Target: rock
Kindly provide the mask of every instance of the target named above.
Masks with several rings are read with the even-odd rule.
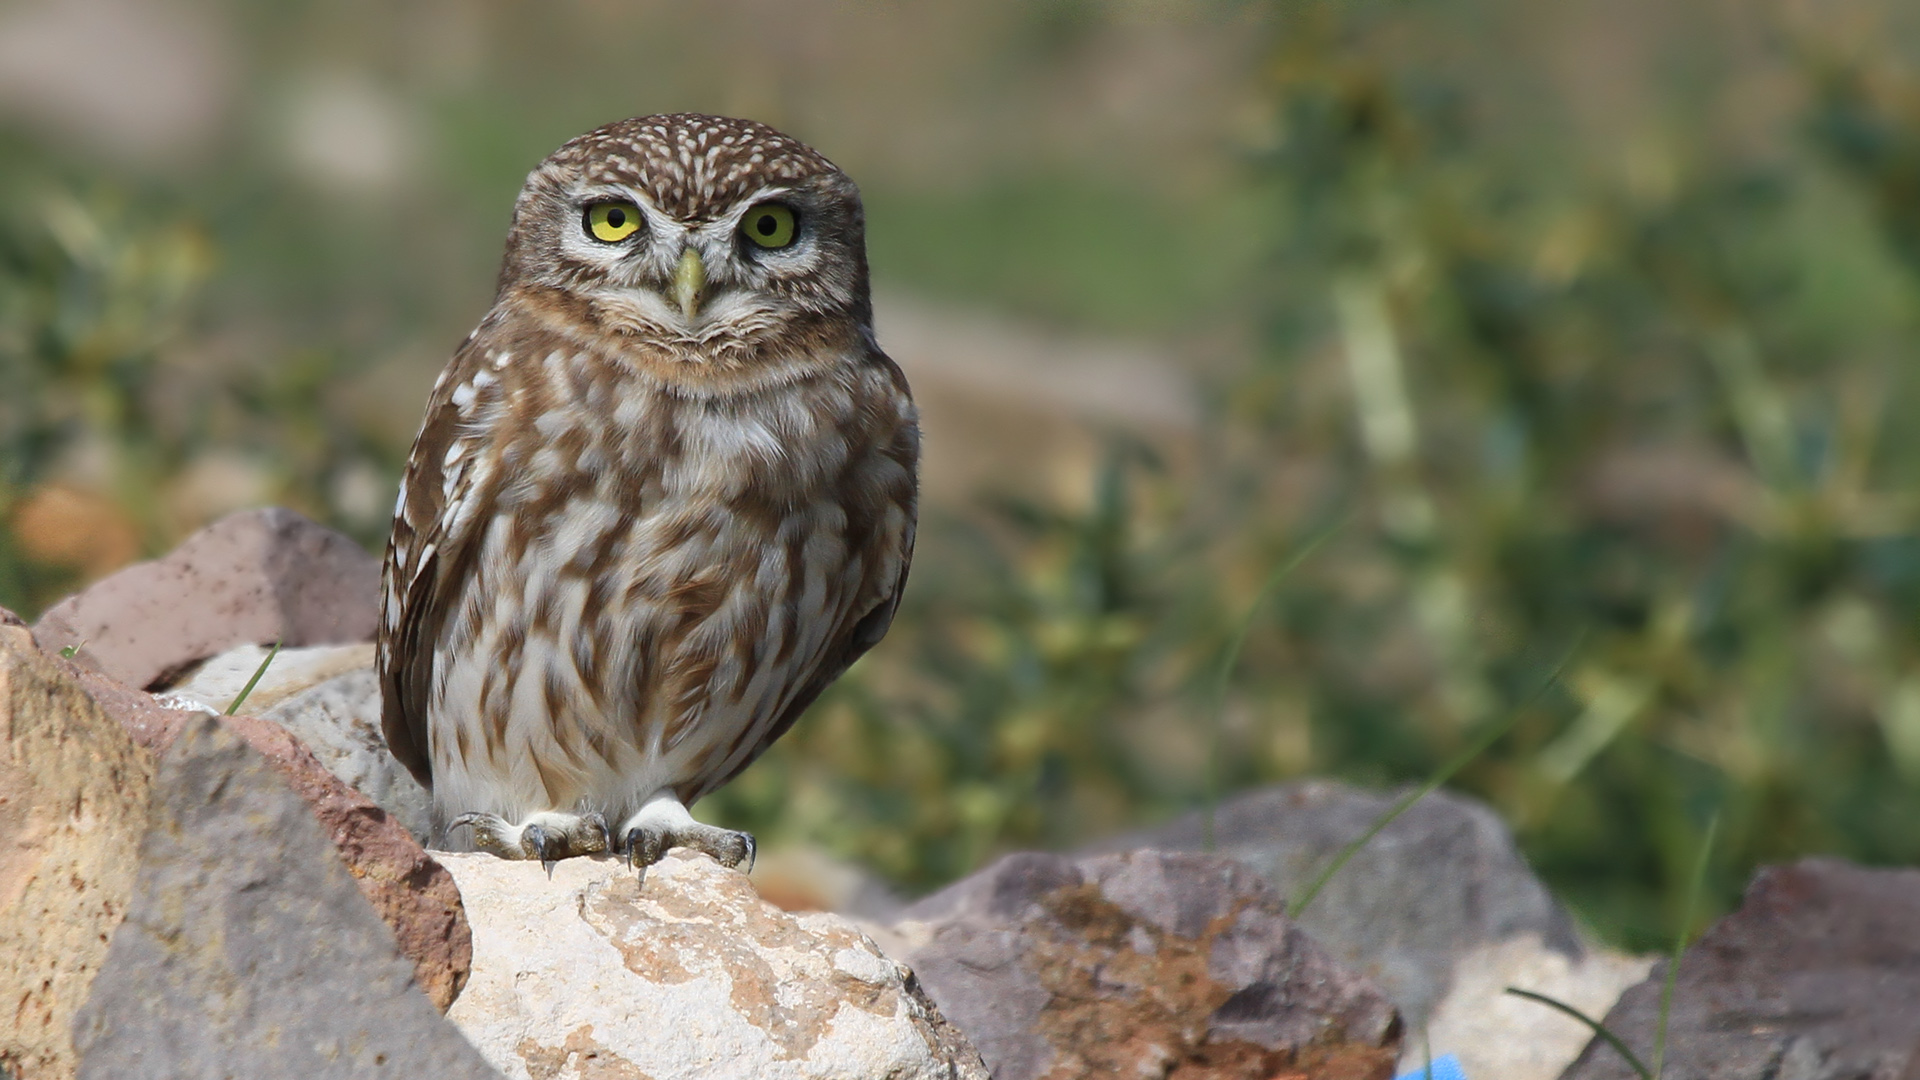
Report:
[[[79,661],[135,688],[158,688],[187,666],[239,644],[280,642],[293,646],[371,641],[377,625],[380,563],[352,540],[287,509],[270,508],[233,514],[195,533],[163,559],[129,566],[50,608],[34,627],[42,646],[52,651],[75,645]]]
[[[1340,961],[1367,974],[1391,998],[1413,1031],[1426,1023],[1454,983],[1456,964],[1485,947],[1525,936],[1577,966],[1590,951],[1566,913],[1526,865],[1505,825],[1490,808],[1462,796],[1438,790],[1414,805],[1347,861],[1303,914],[1300,925]],[[1261,790],[1221,803],[1215,817],[1215,851],[1249,865],[1287,897],[1297,896],[1344,847],[1365,833],[1400,798],[1400,792],[1374,793],[1326,780],[1306,780]],[[1205,842],[1202,818],[1194,813],[1156,830],[1121,837],[1103,847],[1199,851]],[[1433,1043],[1435,1055],[1469,1049]],[[1483,999],[1490,1009],[1498,994]]]
[[[1266,882],[1236,861],[1212,856],[1140,851],[1079,858],[1033,853],[1013,855],[907,909],[894,941],[942,1010],[974,1041],[996,1080],[1078,1077],[1264,1078],[1279,1075],[1348,1080],[1391,1077],[1402,1031],[1391,1004],[1367,979],[1340,966],[1285,917],[1283,900]]]
[[[332,775],[295,735],[282,726],[257,716],[222,717],[222,721],[272,763],[282,780],[306,801],[361,889],[393,931],[404,953],[415,961],[419,983],[438,1006],[444,1009],[459,994],[471,962],[471,935],[456,886],[445,870],[423,850],[398,820]],[[165,754],[182,729],[205,712],[163,707],[149,694],[129,688],[105,676],[56,658],[53,662],[62,667],[155,758]]]
[[[432,797],[388,751],[382,727],[382,701],[371,644],[282,649],[242,706],[241,712],[277,723],[297,736],[330,773],[392,815],[419,843],[428,843],[432,835]],[[259,667],[269,650],[246,644],[211,659],[169,693],[220,709],[232,702]]]
[[[1504,993],[1509,986],[1545,994],[1598,1018],[1632,985],[1644,979],[1655,960],[1651,957],[1632,957],[1593,947],[1577,960],[1544,945],[1536,934],[1528,933],[1481,945],[1461,955],[1454,965],[1451,988],[1430,1018],[1425,1036],[1436,1057],[1453,1055],[1465,1077],[1505,1080],[1554,1080],[1582,1051],[1593,1032],[1581,1022],[1537,1003]],[[1418,1040],[1411,1037],[1400,1067],[1403,1072],[1417,1068],[1424,1059]]]
[[[495,1066],[516,1080],[559,1077],[748,1078],[987,1080],[977,1055],[918,988],[912,975],[837,915],[785,913],[760,899],[745,875],[683,850],[649,869],[643,880],[615,859],[573,858],[557,864],[550,880],[536,862],[507,862],[486,854],[440,854],[464,894],[476,930],[473,978],[448,1015]]]
[[[192,1076],[411,1077],[483,1078],[496,1075],[413,984],[414,968],[368,905],[303,802],[232,728],[202,714],[187,722],[161,762],[154,783],[150,825],[141,843],[133,899],[73,1030],[82,1077],[122,1080]]]
[[[40,652],[20,619],[0,608],[0,796],[0,995],[11,1023],[0,1025],[0,1073],[21,1080],[58,1080],[72,1076],[77,1063],[69,1027],[107,953],[108,940],[123,917],[134,883],[135,854],[146,827],[151,767],[123,729]]]
[[[249,643],[230,648],[189,669],[167,687],[166,693],[188,696],[222,713],[258,674],[259,678],[238,711],[245,715],[261,715],[287,699],[303,693],[335,677],[361,670],[372,670],[376,652],[371,642],[340,645],[282,647],[276,654],[267,646]],[[263,672],[259,669],[271,652],[272,660]]]
[[[1920,898],[1920,870],[1867,869],[1835,859],[1817,858],[1759,871],[1738,910],[1715,924],[1682,957],[1669,1018],[1666,1075],[1687,1080],[1909,1080],[1920,1075]],[[1625,994],[1605,1018],[1604,1024],[1645,1059],[1650,1058],[1665,976],[1665,963]],[[1597,1080],[1635,1076],[1619,1054],[1595,1038],[1565,1074],[1566,1080]]]
[[[1456,1055],[1469,1077],[1500,1077],[1504,1080],[1550,1080],[1579,1054],[1591,1032],[1570,1018],[1503,992],[1510,984],[1551,994],[1597,1016],[1643,975],[1653,961],[1621,954],[1581,939],[1566,913],[1526,865],[1505,825],[1491,809],[1463,796],[1442,791],[1429,794],[1376,836],[1339,870],[1299,919],[1303,928],[1341,961],[1371,976],[1436,1056]],[[1391,809],[1401,792],[1373,793],[1328,780],[1307,780],[1250,793],[1221,804],[1215,818],[1216,851],[1251,866],[1289,898],[1299,894],[1339,852]],[[1204,844],[1204,823],[1196,813],[1157,830],[1121,838],[1110,844],[1198,851]],[[1426,1047],[1409,1038],[1401,1071],[1418,1068]]]

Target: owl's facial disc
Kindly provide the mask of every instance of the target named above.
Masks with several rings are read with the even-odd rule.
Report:
[[[552,318],[571,324],[581,340],[692,365],[775,365],[815,348],[830,327],[843,337],[870,323],[862,209],[852,180],[810,150],[768,129],[739,122],[669,116],[623,122],[569,143],[532,173],[517,205],[503,280],[547,294],[541,303]]]
[[[828,192],[782,186],[759,188],[709,216],[682,221],[658,207],[647,190],[589,187],[575,190],[563,244],[581,271],[573,287],[592,296],[603,319],[613,330],[657,335],[697,348],[762,337],[771,328],[804,313],[846,308],[851,297],[821,287],[841,280],[829,268],[845,256],[836,245],[823,241],[816,223],[833,219],[838,203]]]

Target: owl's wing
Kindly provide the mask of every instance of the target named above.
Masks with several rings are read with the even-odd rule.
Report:
[[[802,685],[756,747],[729,772],[709,779],[686,801],[688,805],[729,782],[754,761],[774,742],[787,732],[827,687],[835,681],[860,657],[884,637],[894,617],[906,580],[913,547],[914,529],[910,523],[905,536],[901,566],[890,593],[851,626],[830,645],[823,662]]]
[[[383,730],[391,752],[425,787],[432,788],[427,709],[434,678],[434,656],[446,620],[462,592],[477,549],[474,523],[487,520],[479,505],[491,485],[483,484],[478,434],[483,434],[500,386],[482,372],[490,338],[484,332],[470,338],[455,355],[429,399],[426,415],[407,462],[383,570],[383,616],[379,633],[378,663],[383,702]]]
[[[876,551],[895,546],[898,554],[898,569],[883,586],[876,603],[846,623],[830,641],[821,662],[804,681],[752,752],[725,774],[709,778],[686,800],[686,804],[727,784],[791,728],[821,693],[886,635],[896,613],[907,579],[915,544],[917,498],[915,477],[918,453],[918,427],[910,423],[895,432],[892,442],[881,452],[904,467],[905,489],[891,493],[904,513],[903,528],[894,536],[875,536]],[[888,362],[901,395],[907,394],[904,377]],[[876,565],[884,565],[891,560],[876,559]]]

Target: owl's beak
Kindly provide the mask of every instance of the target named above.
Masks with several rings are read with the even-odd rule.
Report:
[[[674,298],[680,308],[687,323],[691,325],[695,319],[706,281],[703,261],[697,249],[690,246],[685,248],[674,273],[673,282]]]

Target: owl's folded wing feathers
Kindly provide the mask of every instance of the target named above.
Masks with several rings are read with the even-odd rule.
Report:
[[[457,605],[462,583],[471,576],[477,547],[472,522],[485,519],[478,503],[484,499],[483,462],[471,460],[459,450],[484,441],[473,438],[494,414],[484,399],[499,384],[474,379],[489,351],[484,333],[464,342],[430,397],[422,429],[411,452],[384,567],[385,606],[379,637],[378,662],[383,701],[383,729],[391,752],[425,787],[432,788],[427,714],[434,676],[434,658],[446,619]]]

